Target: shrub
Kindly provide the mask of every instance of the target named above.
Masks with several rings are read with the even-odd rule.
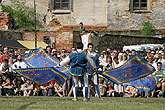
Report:
[[[9,5],[5,5],[1,4],[2,10],[2,12],[6,12],[10,13],[10,14],[13,19],[13,25],[12,29],[17,30],[24,30],[31,31],[35,30],[35,22],[34,13],[34,9],[29,7],[25,6],[25,2],[26,4],[25,0],[9,0],[13,3],[12,4],[10,7]],[[37,28],[40,24],[40,23],[37,19],[37,24],[36,22]]]
[[[141,23],[143,24],[143,28],[140,30],[140,34],[143,35],[155,35],[156,33],[155,34],[155,29],[153,25],[152,27],[152,24],[148,21],[146,22]]]

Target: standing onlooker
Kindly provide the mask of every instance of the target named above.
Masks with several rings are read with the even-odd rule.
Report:
[[[154,60],[152,65],[157,71],[157,64],[159,60],[159,56],[158,55],[154,55]]]
[[[114,84],[114,88],[115,92],[119,94],[121,97],[123,94],[123,87],[122,87],[120,83],[120,85]],[[118,57],[114,57],[113,61],[114,59],[114,68],[120,67],[119,66],[119,64]]]
[[[133,49],[132,51],[132,55],[135,55],[137,53],[136,50]]]
[[[85,27],[84,29],[83,24],[81,21],[79,24],[80,27],[76,28],[78,29],[76,30],[80,32],[80,35],[83,35],[85,31]]]
[[[103,67],[103,71],[107,70],[115,68],[114,67],[114,66],[111,56],[107,56],[106,61],[107,64]]]
[[[148,59],[147,60],[150,65],[153,65],[153,60],[152,62],[153,58],[152,56],[148,56]]]
[[[124,53],[122,56],[122,60],[120,62],[118,66],[120,66],[124,64],[127,60],[127,55]]]
[[[162,56],[160,60],[160,61],[162,64],[162,70],[165,71],[165,53],[163,52],[162,51],[161,56]]]

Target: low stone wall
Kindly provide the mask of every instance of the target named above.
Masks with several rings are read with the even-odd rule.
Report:
[[[114,49],[122,50],[124,45],[130,45],[145,44],[163,44],[165,42],[165,38],[157,38],[150,36],[145,37],[135,36],[131,35],[133,36],[123,35],[118,35],[106,34],[103,36],[95,36],[92,38],[92,42],[95,46],[96,49],[100,52],[104,50],[109,47],[109,48]]]

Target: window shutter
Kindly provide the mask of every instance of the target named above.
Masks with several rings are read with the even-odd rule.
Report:
[[[133,0],[130,0],[130,11],[133,11]]]
[[[55,0],[50,0],[50,11],[55,10]]]
[[[70,0],[71,4],[70,2],[70,7],[72,8],[70,8],[73,13],[74,11],[73,7],[74,5],[74,0]]]

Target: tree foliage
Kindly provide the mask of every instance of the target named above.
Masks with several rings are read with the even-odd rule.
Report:
[[[10,0],[12,3],[12,5],[5,5],[1,4],[2,10],[4,12],[9,12],[11,16],[13,19],[13,24],[12,29],[17,30],[24,30],[31,31],[35,30],[35,23],[34,12],[34,8],[32,8],[25,6],[25,2],[26,4],[25,0]],[[36,22],[37,27],[38,27],[40,23],[37,19],[37,24]]]
[[[143,27],[140,31],[141,35],[155,35],[156,34],[155,31],[154,25],[153,27],[152,25],[148,20],[147,22],[143,22]]]

